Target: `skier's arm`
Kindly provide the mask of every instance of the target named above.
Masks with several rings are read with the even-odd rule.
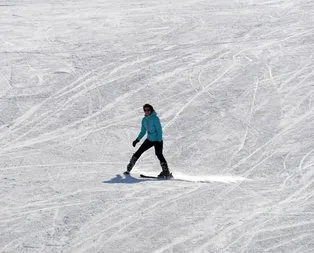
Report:
[[[144,123],[144,119],[143,118],[141,126],[141,130],[137,138],[135,139],[140,140],[141,140],[146,133],[146,128]]]
[[[154,122],[156,128],[157,136],[157,141],[162,141],[162,129],[161,124],[159,118],[157,118]]]

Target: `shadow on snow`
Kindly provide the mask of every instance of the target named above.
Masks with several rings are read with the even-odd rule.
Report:
[[[150,179],[140,179],[133,177],[130,175],[124,177],[119,174],[118,173],[115,177],[107,181],[103,181],[103,183],[111,184],[122,183],[129,184],[138,183],[146,181],[153,181]]]

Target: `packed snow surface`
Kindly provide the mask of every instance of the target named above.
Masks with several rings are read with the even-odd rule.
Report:
[[[270,1],[266,0],[120,0],[68,0],[0,0],[0,252],[31,252],[180,253],[309,253],[314,252],[314,76],[313,72],[314,32],[313,22],[314,2],[307,0]],[[140,173],[156,175],[160,172],[160,166],[152,148],[143,155],[128,178],[123,175],[129,159],[142,142],[134,149],[131,144],[138,134],[143,113],[142,106],[145,102],[153,105],[161,120],[163,128],[164,155],[175,178],[169,181],[140,178]]]

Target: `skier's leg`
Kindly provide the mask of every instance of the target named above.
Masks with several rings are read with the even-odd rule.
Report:
[[[155,142],[154,146],[155,148],[155,153],[158,158],[159,159],[162,170],[161,174],[160,172],[160,177],[166,176],[170,176],[171,174],[169,170],[167,162],[164,156],[163,155],[163,143],[162,141],[160,142]]]
[[[146,139],[136,152],[133,155],[130,160],[128,165],[127,166],[127,172],[129,172],[131,171],[134,166],[136,162],[140,157],[143,153],[153,146],[153,143]],[[127,174],[129,173],[125,173]]]
[[[126,174],[130,174],[130,172],[134,166],[136,162],[138,159],[138,158],[133,155],[130,160],[127,166],[127,171],[123,173]]]
[[[147,139],[146,139],[139,148],[134,154],[135,157],[137,157],[137,159],[146,151],[153,146],[153,142],[152,142]]]

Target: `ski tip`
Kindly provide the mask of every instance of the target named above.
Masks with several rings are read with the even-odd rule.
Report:
[[[173,178],[172,174],[170,177],[164,177],[152,176],[141,174],[140,173],[140,177],[145,178],[151,178],[161,180],[169,180],[173,179]]]
[[[147,178],[157,178],[157,176],[152,176],[141,174],[140,173],[140,177]]]

